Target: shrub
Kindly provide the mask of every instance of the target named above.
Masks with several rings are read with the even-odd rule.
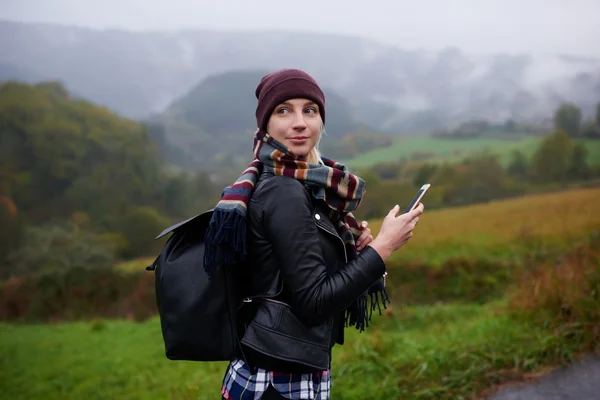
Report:
[[[129,246],[123,253],[127,257],[147,256],[159,252],[162,247],[163,242],[153,240],[159,233],[170,225],[169,221],[155,208],[144,206],[133,207],[128,210],[123,217],[120,231],[127,242]]]
[[[0,277],[7,275],[8,261],[8,256],[12,250],[19,246],[23,228],[23,224],[21,216],[17,213],[17,209],[12,199],[6,196],[0,195]]]
[[[0,320],[28,322],[47,322],[59,320],[73,320],[103,318],[123,318],[142,320],[157,314],[154,291],[154,275],[146,271],[134,273],[124,273],[109,267],[105,269],[94,269],[74,268],[57,273],[47,272],[24,276],[12,277],[0,285]],[[99,329],[93,321],[91,325],[92,329]]]
[[[6,275],[16,275],[34,273],[42,271],[63,271],[73,268],[82,268],[86,269],[105,268],[114,262],[115,249],[109,243],[99,240],[99,236],[94,233],[84,230],[78,225],[71,222],[60,224],[48,224],[40,226],[30,226],[25,228],[21,246],[9,254],[8,259],[10,271],[6,271]]]
[[[556,327],[561,334],[572,335],[589,343],[598,343],[600,336],[600,231],[576,248],[554,263],[546,263],[522,273],[509,296],[509,306],[514,313],[521,313],[537,319],[546,324],[550,324]]]
[[[460,258],[451,258],[444,262],[439,268],[422,264],[416,264],[388,265],[388,294],[393,298],[393,302],[404,305],[427,304],[434,304],[438,302],[474,302],[481,303],[501,297],[514,279],[514,272],[520,266],[506,262]]]

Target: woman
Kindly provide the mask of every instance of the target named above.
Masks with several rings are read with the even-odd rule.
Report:
[[[331,349],[335,343],[344,344],[344,326],[354,326],[362,331],[368,324],[372,311],[388,301],[382,278],[386,273],[384,261],[409,240],[423,210],[423,205],[409,213],[398,216],[399,207],[395,206],[384,219],[380,232],[374,240],[365,221],[359,226],[352,214],[361,202],[365,183],[360,177],[350,174],[345,166],[320,156],[318,146],[325,122],[325,97],[313,77],[297,69],[283,69],[264,76],[256,89],[257,104],[256,115],[258,128],[254,140],[255,159],[233,185],[226,188],[220,201],[215,208],[206,241],[207,252],[206,265],[245,260],[243,275],[244,308],[243,321],[244,327],[239,357],[230,362],[223,381],[222,392],[223,399],[330,399]]]

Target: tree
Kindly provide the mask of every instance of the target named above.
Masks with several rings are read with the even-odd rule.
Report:
[[[581,136],[588,138],[597,139],[595,138],[600,138],[600,125],[597,124],[596,121],[589,119],[590,120],[585,120],[582,125],[581,132]]]
[[[400,175],[402,168],[401,163],[391,162],[386,162],[382,163],[378,163],[370,169],[377,174],[383,180],[392,180],[397,179]]]
[[[504,130],[511,133],[515,132],[517,128],[516,122],[515,121],[511,119],[507,119],[504,124]]]
[[[573,146],[572,140],[565,131],[559,130],[554,134],[550,135],[543,139],[533,156],[533,168],[536,178],[542,182],[565,182],[572,160]]]
[[[589,152],[586,146],[582,143],[577,143],[573,148],[568,174],[570,179],[578,180],[585,179],[589,178],[591,174],[591,170],[587,162],[587,157]]]
[[[472,120],[461,123],[459,127],[454,130],[452,135],[456,137],[476,137],[480,136],[486,132],[490,127],[489,122],[484,120]]]
[[[41,223],[57,218],[66,218],[75,211],[83,211],[89,214],[96,227],[103,228],[115,228],[114,221],[119,221],[124,211],[131,205],[157,206],[160,201],[159,190],[163,174],[155,145],[146,128],[133,121],[121,118],[103,108],[82,100],[73,100],[65,89],[59,83],[51,82],[35,85],[10,82],[0,85],[0,194],[10,196],[23,218],[32,224]]]
[[[505,195],[506,178],[504,170],[496,155],[485,153],[481,153],[470,157],[454,167],[455,171],[452,178],[440,181],[440,175],[436,174],[435,181],[447,185],[443,195],[443,200],[445,204],[452,205],[462,205],[488,201]]]
[[[510,176],[517,177],[525,177],[527,173],[528,168],[528,164],[527,159],[523,152],[518,150],[516,150],[512,153],[512,157],[509,165],[507,171]]]
[[[555,129],[565,131],[569,136],[574,137],[578,136],[580,132],[581,119],[582,117],[581,111],[576,105],[568,103],[564,103],[555,111],[554,119]]]
[[[42,271],[65,271],[72,268],[84,268],[88,269],[101,268],[110,268],[114,261],[115,248],[110,244],[100,241],[98,235],[81,229],[78,225],[72,222],[57,224],[45,224],[26,227],[23,237],[23,242],[20,247],[9,254],[8,263],[11,267],[10,271],[4,271],[5,275],[35,273]]]
[[[435,164],[423,164],[417,171],[413,179],[413,183],[416,187],[420,187],[425,183],[429,182],[436,172],[439,166]]]
[[[122,225],[120,231],[128,241],[129,246],[124,253],[126,257],[147,256],[158,253],[163,243],[155,241],[154,238],[164,229],[170,225],[169,221],[157,210],[151,207],[143,206],[136,206],[128,209],[122,217]]]
[[[8,254],[13,250],[19,246],[23,225],[16,206],[10,197],[0,194],[0,278],[4,276],[4,272],[9,269],[7,259]]]

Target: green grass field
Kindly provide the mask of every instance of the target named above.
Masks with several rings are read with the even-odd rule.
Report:
[[[570,362],[580,354],[587,345],[576,331],[586,324],[572,324],[558,332],[547,323],[554,318],[542,313],[533,318],[510,311],[508,299],[495,300],[487,304],[438,304],[427,306],[405,306],[392,298],[392,306],[381,316],[375,315],[373,325],[361,335],[353,329],[347,329],[346,345],[334,347],[332,398],[344,400],[373,399],[408,399],[465,400],[497,384],[517,380],[528,374],[537,374],[552,366]],[[218,396],[226,363],[201,363],[170,361],[165,358],[159,320],[155,318],[139,323],[123,320],[21,325],[2,323],[0,329],[0,399],[214,399]],[[522,246],[523,237],[534,237],[548,244],[563,244],[574,238],[597,231],[600,227],[600,189],[581,189],[542,195],[427,213],[404,251],[407,260],[423,259],[429,263],[460,255],[475,259],[489,253],[504,257],[515,256],[509,248]],[[141,271],[149,260],[136,260],[116,267],[128,271]],[[391,261],[395,268],[402,268],[403,256],[399,252]],[[590,309],[597,310],[600,305],[591,297],[585,299]],[[371,224],[377,233],[377,220]]]
[[[584,142],[589,151],[588,160],[589,163],[595,165],[599,165],[600,163],[600,140],[586,140],[582,142]]]
[[[514,374],[537,370],[547,364],[567,361],[572,357],[575,345],[565,338],[557,337],[541,326],[510,317],[502,313],[501,303],[483,306],[457,305],[406,308],[377,317],[371,329],[361,334],[349,329],[347,345],[334,347],[333,382],[333,399],[464,399]],[[166,360],[163,351],[159,321],[153,318],[143,323],[121,321],[23,326],[0,325],[0,399],[23,399],[217,399],[226,363],[197,363]]]
[[[352,168],[361,168],[384,162],[396,162],[404,158],[411,160],[416,154],[430,162],[457,161],[475,152],[486,151],[499,155],[501,163],[506,164],[510,161],[511,154],[515,150],[522,150],[528,157],[534,152],[541,138],[536,136],[517,136],[513,138],[506,137],[500,138],[485,137],[466,139],[443,139],[425,135],[398,139],[392,146],[375,150],[345,162]],[[587,161],[592,164],[600,164],[600,140],[583,140],[590,153]]]

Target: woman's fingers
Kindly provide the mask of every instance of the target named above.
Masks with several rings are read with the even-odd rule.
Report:
[[[362,231],[362,232],[357,241],[357,250],[361,250],[373,240],[373,236],[371,234],[371,229],[366,227],[368,225],[366,221],[363,221],[361,225]]]

